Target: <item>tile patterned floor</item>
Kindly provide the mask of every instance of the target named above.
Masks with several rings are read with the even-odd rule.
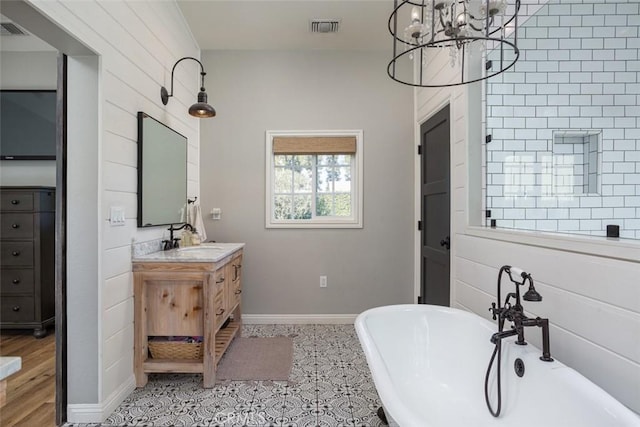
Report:
[[[318,426],[328,427],[339,426],[383,426],[375,413],[380,404],[366,361],[355,332],[353,325],[243,325],[243,336],[292,336],[294,343],[294,360],[289,382],[266,381],[221,383],[212,389],[203,389],[201,375],[177,374],[152,375],[146,387],[134,391],[101,426],[293,426],[297,427]],[[75,427],[83,426],[93,427],[101,424],[66,424]]]

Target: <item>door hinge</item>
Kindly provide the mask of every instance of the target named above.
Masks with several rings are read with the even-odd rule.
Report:
[[[417,149],[418,155],[420,155],[422,154],[422,145],[418,145],[418,151]]]
[[[491,218],[491,210],[486,210],[485,213],[485,217],[487,218]]]
[[[492,62],[493,61],[490,60],[486,61],[485,66],[485,70],[489,71],[492,67]]]
[[[492,136],[493,135],[490,134],[486,135],[485,139],[485,143],[489,144],[492,140]]]
[[[418,230],[421,231],[422,229],[422,221],[418,221],[417,226]]]
[[[417,301],[418,304],[422,304],[423,303],[423,299],[422,296],[418,296]]]

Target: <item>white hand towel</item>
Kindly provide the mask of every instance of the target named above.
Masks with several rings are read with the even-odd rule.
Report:
[[[205,242],[207,238],[206,232],[201,211],[200,204],[196,202],[192,205],[192,209],[190,213],[191,215],[191,220],[190,224],[194,226],[197,233],[200,237],[201,242]]]

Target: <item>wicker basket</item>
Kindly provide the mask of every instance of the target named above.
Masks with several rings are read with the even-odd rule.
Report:
[[[149,341],[148,345],[152,358],[159,359],[201,359],[203,354],[202,343],[193,343],[174,341]]]

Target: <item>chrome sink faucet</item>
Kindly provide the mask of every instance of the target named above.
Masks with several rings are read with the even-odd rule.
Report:
[[[525,315],[521,300],[520,291],[519,287],[524,285],[528,280],[529,284],[529,288],[522,297],[525,301],[536,302],[542,301],[542,296],[536,291],[531,275],[518,268],[506,265],[501,268],[498,276],[497,291],[497,307],[495,301],[489,310],[492,314],[492,318],[498,321],[498,332],[494,333],[491,338],[491,342],[495,344],[504,338],[511,336],[517,335],[516,344],[523,345],[527,344],[524,338],[524,327],[535,326],[542,328],[542,347],[543,345],[541,360],[549,362],[554,360],[550,355],[549,328],[549,321],[540,317],[530,318]],[[503,273],[507,273],[508,277],[515,286],[515,292],[508,293],[503,306],[500,306],[501,294],[501,280]],[[504,331],[505,320],[512,323],[511,329]]]

